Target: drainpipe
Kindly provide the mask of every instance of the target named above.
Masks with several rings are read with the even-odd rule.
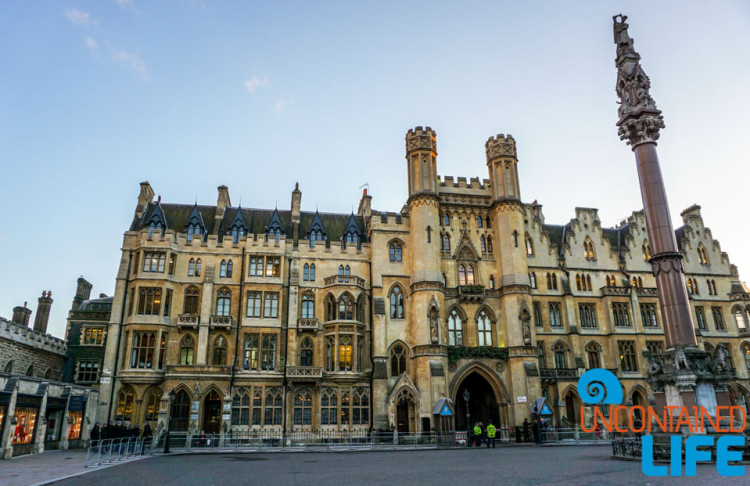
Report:
[[[235,375],[235,370],[237,365],[239,332],[241,326],[242,314],[243,293],[245,273],[245,249],[243,246],[242,251],[241,264],[239,300],[237,316],[237,324],[235,336],[235,353],[231,371],[229,391],[230,397],[232,396],[233,386]]]
[[[373,316],[374,314],[373,289],[372,262],[370,258],[368,262],[369,270],[369,311],[370,333],[370,367],[371,369],[370,374],[369,413],[370,425],[369,429],[372,434],[374,421],[373,412],[373,398],[374,392],[373,388],[374,384],[374,362],[373,358],[374,348],[374,332],[373,325],[374,327]]]
[[[284,336],[285,349],[284,350],[284,361],[283,388],[284,392],[282,422],[282,446],[285,446],[286,442],[287,429],[286,425],[287,409],[288,402],[287,397],[287,379],[288,357],[288,338],[289,316],[289,293],[291,281],[291,268],[292,258],[289,256],[288,260],[286,294],[287,309],[285,319],[285,325],[282,329],[282,333]]]
[[[121,312],[116,350],[115,361],[113,371],[112,384],[109,401],[107,417],[108,422],[111,418],[111,413],[113,402],[117,376],[117,368],[119,361],[119,357],[122,335],[122,331],[124,320],[126,303],[128,294],[133,253],[132,248],[129,252],[129,257],[125,283],[125,290],[123,295]]]

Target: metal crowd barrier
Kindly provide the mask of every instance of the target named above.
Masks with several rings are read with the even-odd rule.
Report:
[[[86,458],[84,466],[86,467],[103,465],[139,456],[148,455],[152,454],[152,445],[150,439],[136,438],[107,439],[95,441],[91,441],[87,449]]]

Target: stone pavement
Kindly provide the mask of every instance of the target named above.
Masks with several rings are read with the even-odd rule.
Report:
[[[75,449],[63,451],[48,451],[41,454],[26,455],[7,460],[0,460],[0,486],[26,486],[46,484],[50,482],[90,472],[141,459],[137,458],[125,460],[111,465],[86,468],[84,464],[86,457],[86,449]]]

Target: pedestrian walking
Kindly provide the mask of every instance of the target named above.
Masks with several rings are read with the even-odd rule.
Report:
[[[488,425],[486,429],[487,437],[487,448],[489,448],[491,443],[493,448],[496,448],[495,444],[496,428],[493,424],[491,420],[490,420]]]

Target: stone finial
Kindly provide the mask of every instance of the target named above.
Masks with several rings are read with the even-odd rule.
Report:
[[[436,153],[436,132],[429,127],[424,128],[421,126],[409,130],[406,135],[406,148],[407,154],[416,150],[429,150]]]
[[[627,17],[621,14],[613,17],[614,41],[617,47],[616,67],[618,72],[616,86],[616,91],[619,99],[618,118],[618,133],[621,140],[625,140],[634,148],[641,143],[655,143],[659,136],[659,130],[665,127],[662,116],[649,92],[650,88],[650,81],[640,64],[640,55],[634,50],[633,40],[628,33]]]

